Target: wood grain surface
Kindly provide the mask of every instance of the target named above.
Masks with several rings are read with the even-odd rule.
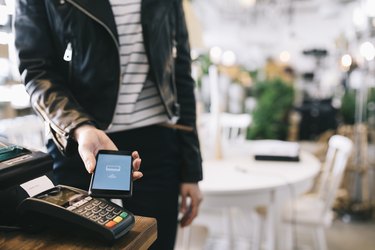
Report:
[[[60,250],[75,250],[94,249],[107,250],[114,249],[139,250],[148,249],[152,243],[157,239],[157,226],[156,219],[147,217],[135,216],[135,225],[127,234],[120,239],[116,240],[114,244],[110,245],[96,238],[90,237],[86,235],[80,235],[75,232],[64,231],[52,229],[37,233],[15,232],[0,232],[0,250],[12,250],[16,249],[29,250],[45,249]]]

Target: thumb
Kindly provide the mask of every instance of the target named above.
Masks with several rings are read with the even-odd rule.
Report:
[[[96,163],[96,161],[94,153],[90,150],[86,148],[81,148],[79,151],[79,153],[87,171],[90,173],[92,173],[94,170]]]

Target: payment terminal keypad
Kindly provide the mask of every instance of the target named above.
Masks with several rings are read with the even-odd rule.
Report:
[[[24,199],[17,208],[17,212],[26,226],[34,226],[49,227],[53,224],[53,228],[58,227],[72,231],[80,232],[93,236],[98,239],[112,243],[116,240],[123,236],[131,230],[135,223],[135,216],[129,211],[108,200],[100,198],[95,198],[88,195],[86,191],[72,187],[63,185],[58,185],[35,196]]]
[[[67,207],[67,209],[82,216],[100,224],[108,228],[113,228],[122,223],[128,215],[126,212],[120,209],[113,206],[106,201],[97,199],[88,196],[83,199]]]

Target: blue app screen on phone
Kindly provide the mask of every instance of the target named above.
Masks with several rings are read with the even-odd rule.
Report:
[[[121,190],[128,191],[130,190],[131,168],[131,156],[127,155],[101,154],[99,154],[97,161],[94,180],[93,179],[92,189],[115,190]]]

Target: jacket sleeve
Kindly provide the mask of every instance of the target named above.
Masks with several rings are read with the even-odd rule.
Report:
[[[23,81],[30,96],[31,105],[36,112],[48,125],[52,136],[59,149],[64,153],[69,153],[69,147],[75,143],[71,137],[72,130],[81,124],[88,121],[93,120],[91,116],[85,112],[82,108],[75,100],[73,96],[66,86],[66,77],[59,69],[63,55],[59,54],[57,46],[53,41],[53,35],[46,12],[46,2],[42,0],[18,0],[16,5],[15,26],[15,44],[19,59],[19,68]]]
[[[187,125],[193,128],[193,132],[181,131],[177,131],[183,156],[182,163],[182,182],[197,182],[203,178],[202,171],[202,161],[196,123],[196,102],[194,93],[195,83],[191,75],[191,66],[190,47],[184,13],[181,0],[177,0],[176,41],[177,56],[175,62],[175,77],[178,102],[180,106],[180,117],[177,124]]]

